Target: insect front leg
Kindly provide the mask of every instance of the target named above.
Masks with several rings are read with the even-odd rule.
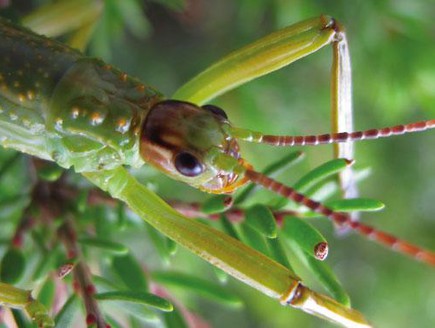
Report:
[[[43,304],[33,298],[31,294],[31,291],[17,288],[13,286],[0,282],[0,305],[6,304],[6,305],[11,307],[24,309],[29,316],[37,323],[39,327],[49,328],[50,327],[54,327],[54,321],[47,315],[47,311]]]
[[[225,272],[272,298],[278,299],[283,305],[289,305],[347,327],[370,327],[365,319],[358,311],[343,305],[328,297],[317,293],[302,285],[301,281],[292,271],[231,237],[206,225],[183,216],[138,182],[123,167],[114,170],[98,171],[83,174],[87,179],[100,188],[110,193],[112,197],[122,200],[139,216],[165,235]]]

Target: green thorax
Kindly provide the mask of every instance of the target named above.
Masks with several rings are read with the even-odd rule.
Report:
[[[65,166],[74,165],[77,171],[91,171],[106,168],[112,168],[125,164],[135,166],[139,166],[143,164],[138,152],[140,130],[143,122],[151,106],[162,99],[162,95],[153,89],[145,86],[137,80],[129,77],[124,73],[96,59],[84,58],[77,61],[64,75],[56,87],[49,103],[49,114],[46,119],[47,131],[57,136],[48,142],[48,147],[53,159]]]
[[[127,164],[137,166],[143,164],[138,151],[138,138],[140,127],[150,107],[163,97],[160,93],[99,60],[86,57],[79,52],[67,46],[0,19],[0,141],[3,147],[8,147],[46,159],[55,161],[60,165],[67,168],[73,166],[76,171],[92,171]]]

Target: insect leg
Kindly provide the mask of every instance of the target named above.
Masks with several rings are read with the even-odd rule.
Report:
[[[33,298],[31,294],[31,291],[17,288],[8,284],[0,282],[0,305],[6,304],[7,305],[16,308],[24,309],[29,316],[38,324],[38,327],[54,327],[54,323],[48,314],[48,312],[43,304]]]
[[[292,306],[345,326],[362,327],[369,327],[362,315],[358,312],[341,304],[326,296],[318,294],[302,285],[298,277],[287,268],[225,234],[197,221],[186,218],[172,208],[157,196],[135,180],[124,168],[120,167],[114,170],[98,171],[83,174],[90,181],[102,189],[108,191],[112,196],[125,202],[139,216],[168,237],[187,248],[195,254],[239,280],[273,298],[280,300],[282,304]]]
[[[335,20],[325,15],[295,24],[273,33],[228,55],[212,65],[189,81],[176,91],[172,98],[191,102],[200,105],[220,95],[252,80],[284,67],[299,59],[304,57],[335,41],[337,32],[334,30]]]

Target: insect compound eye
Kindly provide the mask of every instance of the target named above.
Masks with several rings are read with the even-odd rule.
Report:
[[[224,110],[219,107],[218,107],[214,105],[209,104],[202,106],[202,108],[216,115],[225,120],[229,119],[228,118],[228,117]]]
[[[175,156],[174,163],[175,167],[182,175],[190,177],[194,177],[197,176],[203,172],[203,166],[199,160],[193,155],[187,152],[180,152]]]

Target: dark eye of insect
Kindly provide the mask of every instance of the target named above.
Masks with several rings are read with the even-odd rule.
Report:
[[[202,106],[202,108],[222,118],[226,120],[228,119],[228,117],[224,110],[216,106],[208,104],[209,105],[206,105]]]
[[[175,167],[182,175],[190,177],[194,177],[197,176],[203,172],[203,167],[199,160],[193,155],[187,152],[180,152],[175,156],[174,163]]]

